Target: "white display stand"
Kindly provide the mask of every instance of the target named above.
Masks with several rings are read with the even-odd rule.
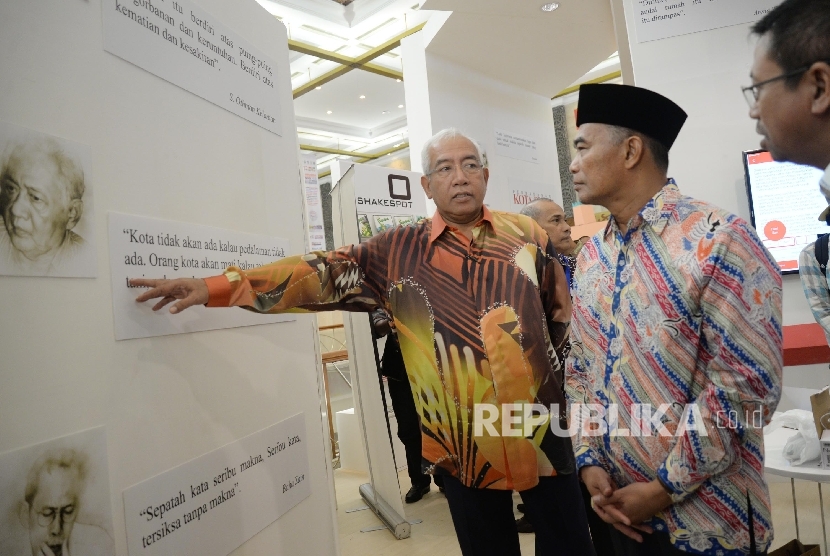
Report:
[[[370,483],[360,487],[361,496],[396,537],[401,539],[410,537],[411,527],[405,517],[395,461],[384,409],[368,314],[343,312],[345,334],[348,345],[350,369],[352,370],[355,410],[364,440]],[[416,173],[356,164],[348,169],[332,189],[333,232],[335,245],[355,244],[359,242],[358,214],[367,214],[371,206],[374,212],[394,214],[399,210],[420,210],[424,203]],[[357,205],[360,198],[381,200],[383,197],[421,205],[417,207],[402,207],[386,206],[380,211],[375,203]],[[405,176],[409,182],[411,200],[394,199],[407,196],[405,189],[397,190],[399,183],[393,176]],[[359,186],[358,180],[367,180]]]
[[[2,121],[90,146],[93,166],[85,178],[94,184],[95,221],[91,228],[97,240],[97,279],[0,277],[0,354],[0,453],[98,426],[105,426],[116,555],[127,556],[123,490],[297,414],[304,415],[311,495],[234,551],[234,555],[338,554],[331,462],[327,449],[327,419],[321,415],[322,383],[315,317],[297,314],[296,321],[150,338],[115,341],[106,214],[117,212],[287,239],[293,251],[300,252],[306,244],[297,138],[294,132],[286,29],[253,0],[190,0],[276,62],[274,82],[284,133],[280,136],[103,50],[102,0],[6,0],[0,3],[0,72],[3,76],[0,115]],[[234,518],[221,525],[237,532],[246,526]]]

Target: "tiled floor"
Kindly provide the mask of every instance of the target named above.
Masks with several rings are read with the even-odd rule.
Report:
[[[405,505],[408,520],[422,519],[422,523],[413,525],[410,539],[398,540],[386,529],[365,533],[359,532],[363,528],[380,524],[379,519],[369,510],[351,513],[345,513],[350,509],[365,505],[358,492],[359,485],[369,481],[366,475],[337,470],[335,474],[335,485],[338,504],[337,514],[342,556],[436,556],[460,556],[446,500],[433,484],[433,490],[420,501],[414,504]],[[804,543],[822,544],[821,517],[816,484],[796,481],[796,494],[798,503],[801,538]],[[773,547],[777,547],[794,538],[795,533],[790,482],[771,478],[770,487],[773,509],[773,521],[776,533]],[[521,534],[520,538],[523,556],[534,555],[533,534]],[[830,522],[830,483],[823,490],[826,517]],[[404,492],[409,488],[409,481],[405,472],[400,475],[401,486]]]

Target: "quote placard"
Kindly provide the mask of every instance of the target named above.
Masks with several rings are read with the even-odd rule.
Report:
[[[311,494],[305,421],[301,413],[133,486],[123,492],[129,556],[162,556],[192,554],[203,556],[225,556],[268,526]]]
[[[495,152],[500,155],[537,164],[539,163],[539,158],[535,139],[510,132],[496,129],[495,131],[496,147]]]
[[[782,1],[780,0],[629,0],[632,5],[634,23],[637,39],[640,43],[746,23],[757,21]]]
[[[188,0],[102,0],[103,20],[103,44],[105,50],[147,71],[211,102],[277,135],[281,135],[281,122],[279,98],[275,86],[278,71],[277,64],[215,18]]]
[[[186,223],[109,212],[109,245],[116,340],[120,340],[254,325],[295,320],[291,315],[260,315],[236,308],[228,309],[193,307],[177,315],[171,315],[166,309],[156,312],[152,311],[152,302],[140,304],[134,301],[142,289],[129,286],[128,280],[132,278],[167,278],[190,277],[202,278],[222,274],[227,267],[235,266],[245,270],[273,262],[286,256],[289,251],[288,239],[240,232]]]
[[[317,251],[326,249],[323,209],[319,184],[316,155],[312,154],[302,154],[301,158],[303,174],[304,191],[310,251]]]

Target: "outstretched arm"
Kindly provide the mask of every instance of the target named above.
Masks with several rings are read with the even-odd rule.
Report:
[[[152,310],[158,310],[171,303],[170,312],[174,314],[194,305],[203,304],[212,307],[239,306],[259,313],[279,313],[301,311],[323,311],[330,310],[369,311],[381,305],[385,295],[388,242],[383,235],[358,246],[348,246],[332,252],[316,252],[286,258],[271,264],[248,270],[231,267],[224,274],[204,279],[185,278],[168,280],[133,279],[131,285],[152,288],[136,298],[138,302],[158,299]]]

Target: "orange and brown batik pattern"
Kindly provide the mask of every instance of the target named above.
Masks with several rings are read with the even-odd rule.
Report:
[[[427,471],[452,474],[469,487],[524,490],[537,485],[538,477],[573,472],[574,464],[571,439],[553,435],[548,424],[535,426],[528,436],[483,435],[475,437],[474,412],[475,404],[560,404],[559,424],[564,428],[563,370],[556,355],[566,344],[571,308],[565,275],[546,234],[528,217],[486,210],[470,239],[446,225],[439,216],[419,224],[395,228],[360,245],[288,258],[248,272],[231,267],[224,276],[208,279],[212,306],[240,306],[263,313],[330,310],[369,311],[382,306],[393,316],[412,391],[421,419],[424,458]],[[501,416],[494,423],[495,431],[502,432]]]

